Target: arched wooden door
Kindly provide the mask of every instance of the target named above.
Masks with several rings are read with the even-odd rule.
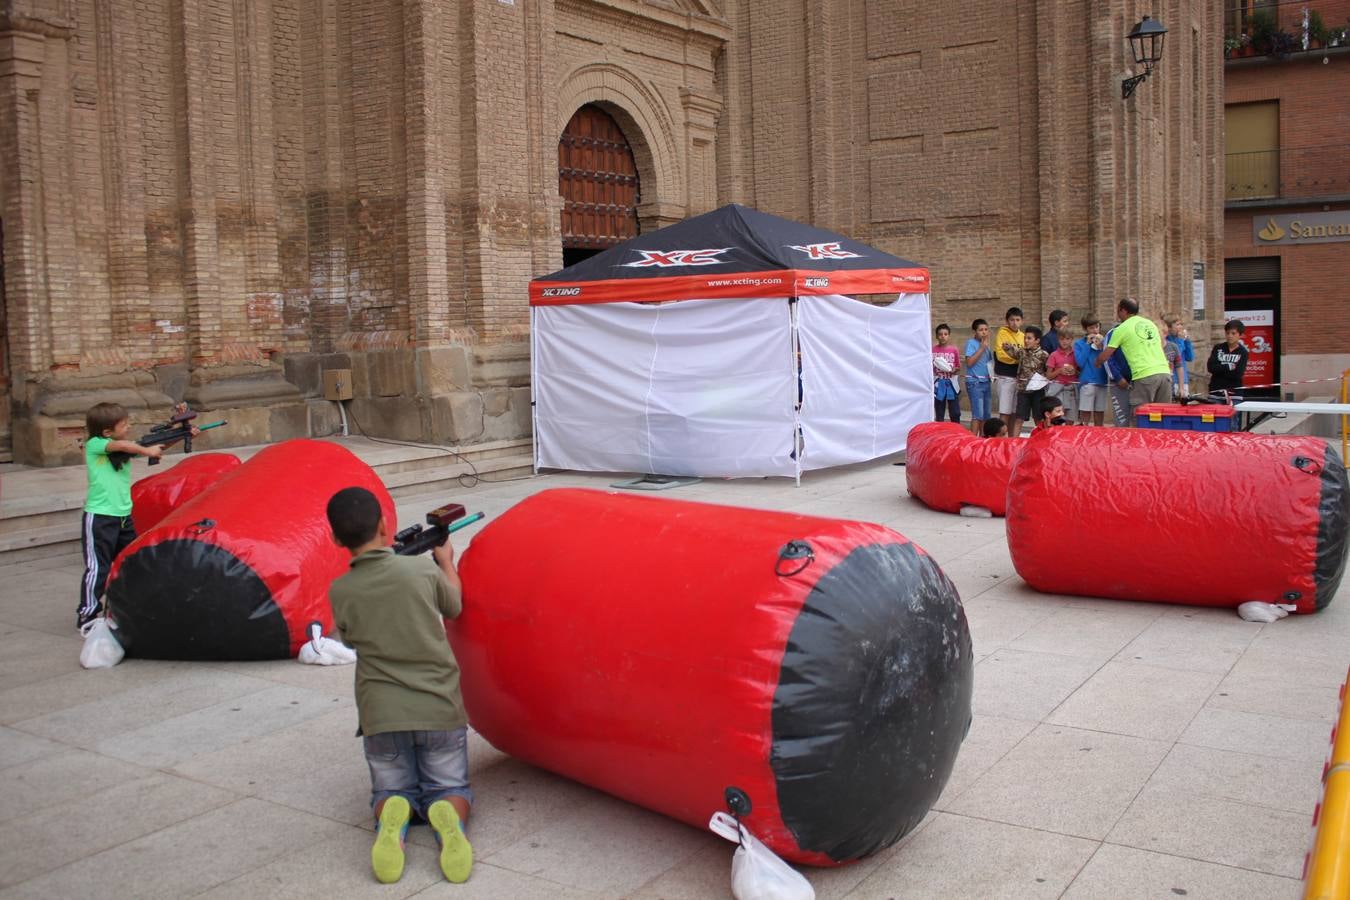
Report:
[[[559,189],[564,202],[560,218],[565,266],[638,235],[637,205],[639,194],[639,180],[632,150],[618,123],[599,106],[587,104],[578,109],[568,122],[559,143]]]

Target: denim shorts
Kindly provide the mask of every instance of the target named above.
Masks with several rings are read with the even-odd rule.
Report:
[[[363,736],[364,751],[371,775],[373,808],[389,796],[400,795],[406,797],[415,811],[425,817],[426,809],[437,800],[459,795],[472,804],[473,796],[468,780],[467,729],[462,727],[453,731],[410,731],[386,732]]]
[[[990,381],[986,378],[977,378],[967,377],[966,384],[971,412],[971,418],[976,421],[990,419],[990,408],[991,386]]]

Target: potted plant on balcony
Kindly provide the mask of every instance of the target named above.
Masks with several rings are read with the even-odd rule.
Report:
[[[1254,50],[1251,46],[1249,37],[1245,34],[1236,36],[1226,37],[1224,41],[1224,48],[1225,58],[1239,58],[1254,55]]]
[[[1278,29],[1270,35],[1267,53],[1280,59],[1286,59],[1293,52],[1301,48],[1301,42],[1288,32]]]
[[[1247,33],[1250,38],[1250,43],[1256,52],[1265,53],[1270,52],[1272,37],[1277,32],[1278,24],[1273,11],[1266,9],[1258,9],[1251,14],[1247,22]]]
[[[1319,11],[1311,10],[1308,14],[1306,30],[1308,41],[1308,49],[1318,49],[1324,47],[1328,41],[1329,32]]]

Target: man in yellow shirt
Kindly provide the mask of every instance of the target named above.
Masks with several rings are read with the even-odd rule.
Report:
[[[1171,401],[1171,369],[1165,353],[1162,332],[1155,323],[1139,314],[1139,304],[1131,298],[1121,299],[1116,312],[1120,323],[1113,331],[1107,346],[1096,359],[1100,366],[1118,350],[1122,351],[1133,376],[1129,399],[1132,410],[1149,403],[1167,403]]]
[[[993,343],[994,350],[993,401],[998,414],[1008,427],[1010,437],[1017,437],[1011,431],[1017,410],[1018,376],[1018,359],[1004,349],[1005,343],[1019,348],[1024,346],[1024,335],[1022,331],[1023,313],[1019,307],[1011,307],[1005,314],[1005,325],[999,328]]]

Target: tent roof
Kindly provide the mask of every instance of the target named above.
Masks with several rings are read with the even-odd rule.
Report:
[[[572,266],[533,280],[530,285],[531,305],[577,304],[634,301],[728,298],[746,299],[821,294],[928,293],[930,275],[925,267],[832,232],[784,219],[734,203],[627,241]]]

